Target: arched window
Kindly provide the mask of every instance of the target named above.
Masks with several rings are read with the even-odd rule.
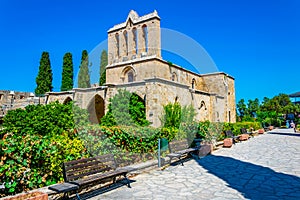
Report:
[[[67,104],[73,101],[72,100],[70,97],[68,97],[64,100],[63,104]]]
[[[127,72],[128,82],[133,82],[134,80],[134,75],[132,70],[131,70]]]
[[[201,101],[199,109],[202,109],[207,110],[206,105],[204,101]]]
[[[143,31],[143,36],[145,47],[145,51],[148,52],[148,30],[146,25],[143,25],[142,29]]]
[[[195,85],[195,79],[192,79],[192,89],[194,89]]]
[[[177,74],[174,72],[173,71],[171,78],[172,81],[177,81]]]
[[[115,36],[116,42],[116,48],[117,52],[116,50],[117,56],[118,58],[120,55],[120,50],[119,43],[120,45],[119,40],[119,35],[117,32]]]
[[[128,55],[128,34],[126,30],[125,30],[123,34],[124,34],[125,46],[126,55]]]
[[[135,50],[135,54],[138,54],[138,42],[137,29],[135,28],[134,27],[132,31],[133,37],[134,46]]]

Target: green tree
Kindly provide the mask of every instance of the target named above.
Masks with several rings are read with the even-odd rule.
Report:
[[[106,67],[108,63],[108,58],[107,51],[105,50],[103,50],[101,54],[100,69],[100,76],[99,85],[104,85],[106,82]]]
[[[81,88],[89,88],[91,87],[90,78],[89,67],[89,63],[88,52],[85,50],[82,51],[81,63],[78,76],[78,87]]]
[[[145,126],[149,124],[149,123],[146,119],[145,106],[143,100],[138,95],[134,94],[131,93],[125,90],[118,90],[118,94],[117,94],[109,100],[110,102],[109,106],[108,107],[108,111],[105,116],[101,119],[101,125],[105,126],[124,125],[136,125]]]
[[[259,99],[257,98],[254,100],[248,100],[248,115],[249,113],[250,117],[255,118],[256,116],[256,114],[259,110],[260,106]]]
[[[36,78],[36,82],[37,86],[35,90],[35,94],[38,95],[43,95],[47,92],[48,92],[52,91],[53,87],[52,84],[53,76],[50,62],[49,53],[47,52],[43,52],[42,55],[40,62],[40,64],[38,74]]]
[[[237,105],[237,110],[239,115],[242,121],[243,117],[247,114],[247,107],[245,103],[245,101],[246,100],[243,99],[239,100],[239,101]]]
[[[72,54],[68,52],[68,53],[65,54],[63,58],[63,67],[62,76],[61,91],[65,91],[70,90],[73,88],[73,67]]]

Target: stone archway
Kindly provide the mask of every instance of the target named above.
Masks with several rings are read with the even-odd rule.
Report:
[[[140,96],[133,92],[130,98],[130,106],[133,107],[137,107],[141,109],[141,105],[143,105],[143,109],[138,111],[134,110],[135,109],[129,111],[131,116],[133,116],[137,119],[135,119],[139,124],[142,123],[143,120],[146,120],[146,110],[145,95],[144,98],[140,97]]]
[[[105,104],[104,100],[100,95],[96,94],[91,100],[87,108],[89,115],[89,119],[91,123],[95,124],[99,124],[101,122],[101,118],[105,115]]]
[[[73,101],[71,97],[67,97],[63,102],[63,104],[67,104]]]

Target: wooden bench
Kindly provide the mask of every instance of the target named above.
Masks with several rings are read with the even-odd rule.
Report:
[[[106,181],[111,180],[115,183],[118,176],[123,176],[127,182],[128,187],[130,188],[130,182],[126,176],[129,171],[129,168],[121,168],[117,169],[116,162],[113,154],[108,154],[104,155],[90,158],[87,158],[66,162],[63,165],[63,174],[65,183],[59,184],[55,186],[49,188],[59,193],[63,193],[66,195],[69,191],[76,191],[77,200],[81,198],[78,194],[78,190],[86,186],[94,185],[95,184]]]
[[[248,137],[253,137],[253,132],[248,132],[246,128],[242,128],[240,129],[241,133],[242,134],[246,134],[250,136]]]
[[[183,166],[183,163],[182,158],[189,156],[192,153],[199,152],[197,151],[201,148],[200,147],[190,148],[188,143],[187,140],[176,140],[178,141],[173,141],[169,143],[169,149],[170,153],[166,155],[166,156],[170,158],[170,164],[173,158],[175,158],[179,159],[179,160]]]
[[[227,130],[226,132],[225,130],[225,133],[228,138],[232,138],[233,144],[234,144],[239,141],[239,137],[241,137],[239,135],[237,136],[234,135],[231,130]]]

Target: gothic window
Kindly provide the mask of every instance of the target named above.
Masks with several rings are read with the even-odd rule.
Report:
[[[134,81],[134,77],[133,72],[131,69],[127,74],[128,80],[128,82],[133,82]]]
[[[172,81],[177,81],[177,74],[174,72],[173,71],[171,78]]]
[[[142,29],[143,31],[143,36],[145,47],[145,51],[148,52],[148,30],[146,25],[143,25]]]
[[[137,42],[138,38],[137,33],[137,29],[135,28],[134,27],[132,31],[133,37],[134,46],[135,50],[135,54],[138,54],[138,40]]]
[[[128,55],[128,34],[126,30],[125,29],[124,33],[125,47],[126,55]]]
[[[116,42],[116,48],[117,52],[116,50],[117,54],[117,57],[121,56],[120,55],[120,50],[119,43],[120,45],[119,40],[119,35],[117,32],[115,36]]]
[[[207,110],[206,105],[204,101],[201,101],[199,109],[202,109]]]
[[[192,79],[192,89],[194,89],[195,85],[195,79]]]

